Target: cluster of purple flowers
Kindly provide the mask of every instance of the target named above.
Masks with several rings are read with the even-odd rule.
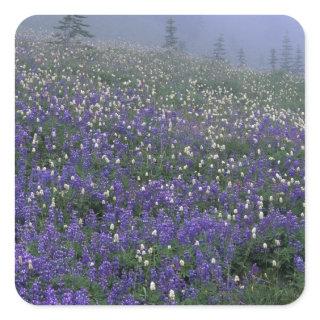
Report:
[[[99,47],[72,48],[62,51],[44,41],[22,37],[17,39],[16,84],[16,286],[21,297],[34,304],[198,304],[245,303],[249,291],[254,293],[254,288],[274,283],[286,287],[304,271],[304,119],[303,108],[281,108],[281,98],[289,96],[297,100],[299,79],[288,74],[283,81],[283,90],[272,92],[272,76],[245,70],[234,70],[226,65],[222,70],[210,62],[181,55],[168,58],[164,53],[132,48],[103,45]],[[216,74],[217,82],[223,75],[227,80],[234,77],[240,72],[244,87],[237,94],[231,88],[206,86]]]

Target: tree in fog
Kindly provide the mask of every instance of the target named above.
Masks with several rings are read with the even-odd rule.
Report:
[[[169,49],[170,50],[177,50],[178,39],[176,35],[177,28],[176,27],[174,18],[170,17],[167,20],[166,25],[165,32],[166,30],[165,39],[165,48]]]
[[[221,35],[217,38],[217,40],[214,44],[213,57],[214,55],[215,60],[225,60],[226,51],[225,48],[225,42],[223,34],[219,34]]]
[[[62,19],[58,21],[58,25],[54,27],[58,31],[54,34],[55,42],[64,45],[66,48],[70,44],[72,40],[77,39],[80,37],[88,38],[92,38],[94,36],[86,29],[90,26],[84,22],[87,16],[77,15],[65,15]]]
[[[260,53],[259,56],[259,66],[261,70],[265,70],[266,66],[266,59],[264,53]]]
[[[292,65],[292,50],[291,41],[288,35],[288,33],[286,33],[283,39],[282,45],[281,62],[281,68],[282,70],[287,72],[291,71]]]
[[[243,48],[240,48],[239,52],[238,50],[238,59],[239,67],[245,67],[247,63],[246,60],[245,52],[244,52]]]
[[[180,52],[184,52],[182,53],[186,52],[186,45],[185,41],[180,40],[180,42],[179,40],[177,44],[177,48]]]
[[[304,59],[303,54],[299,46],[298,46],[296,50],[295,58],[294,62],[293,71],[300,74],[304,72]]]
[[[273,47],[270,51],[269,62],[271,69],[273,72],[277,69],[276,68],[278,60],[277,56],[276,51]]]

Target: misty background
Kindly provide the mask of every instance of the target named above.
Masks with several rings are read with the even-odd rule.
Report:
[[[226,57],[232,63],[236,64],[238,60],[238,53],[241,47],[244,50],[248,66],[260,69],[268,68],[270,52],[272,48],[276,49],[279,58],[281,54],[283,37],[287,33],[291,41],[293,57],[298,45],[304,54],[304,32],[299,23],[291,17],[276,15],[263,16],[257,15],[248,16],[242,15],[200,15],[195,16],[189,15],[178,15],[174,17],[176,23],[178,39],[184,44],[186,52],[197,55],[212,56],[213,46],[220,34],[224,35],[225,41]],[[90,25],[89,31],[94,35],[97,40],[120,40],[133,43],[137,43],[146,46],[163,46],[166,22],[169,16],[159,15],[129,16],[112,16],[102,15],[100,16],[87,16],[86,22]],[[24,20],[18,27],[18,32],[24,29],[33,29],[37,31],[54,32],[54,27],[63,16],[56,15],[52,16],[44,15],[42,16],[32,16]]]

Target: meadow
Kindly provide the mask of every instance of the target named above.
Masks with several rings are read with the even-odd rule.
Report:
[[[16,180],[16,236],[15,261],[17,291],[23,299],[34,304],[287,304],[297,299],[304,289],[304,80],[302,76],[281,72],[267,72],[235,67],[207,58],[120,43],[76,44],[64,50],[41,37],[18,33],[16,41],[16,126],[15,130]]]

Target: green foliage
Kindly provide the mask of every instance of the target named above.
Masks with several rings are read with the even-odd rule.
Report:
[[[304,274],[294,274],[294,279],[286,283],[282,283],[270,275],[268,278],[263,280],[259,283],[255,283],[249,286],[243,290],[243,297],[241,301],[242,304],[261,305],[282,305],[289,304],[295,301],[299,298],[302,293],[304,289]]]
[[[38,256],[40,255],[38,251],[38,246],[37,242],[33,242],[31,243],[27,246],[27,250],[30,254],[34,256]]]

